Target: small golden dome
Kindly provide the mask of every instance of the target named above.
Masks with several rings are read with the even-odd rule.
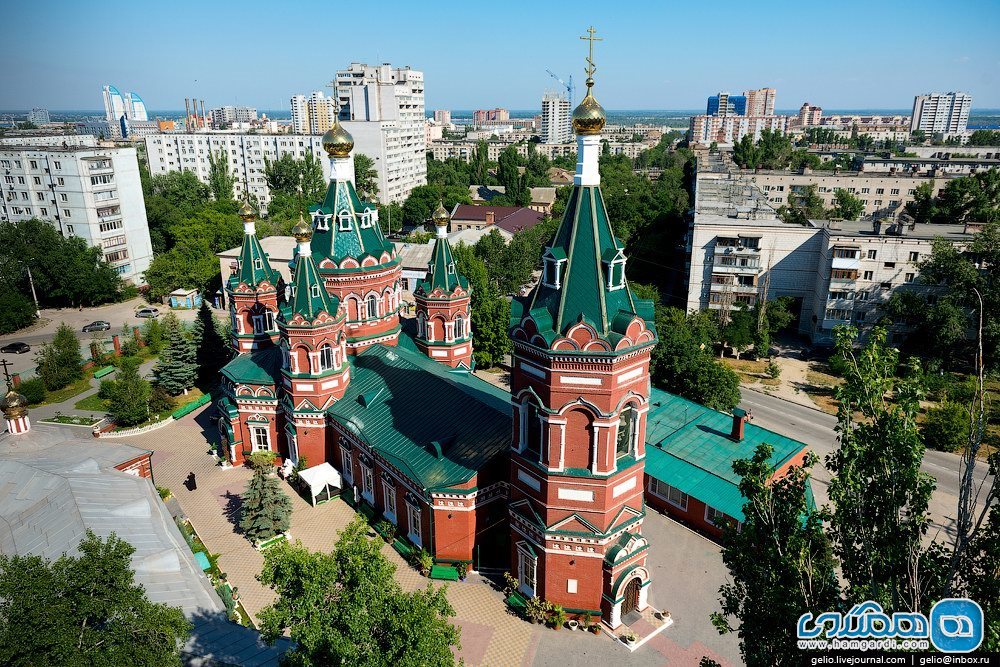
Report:
[[[579,135],[595,135],[600,133],[606,123],[606,115],[604,110],[592,94],[593,79],[587,78],[587,93],[585,97],[573,112],[572,123],[575,132]]]
[[[432,212],[432,220],[436,226],[441,227],[447,226],[449,223],[451,218],[448,212],[443,205],[443,201],[440,201],[438,207]]]
[[[336,157],[343,158],[349,156],[354,147],[354,141],[352,135],[340,124],[339,120],[335,120],[334,125],[322,135],[322,144],[324,149],[330,157]]]
[[[250,205],[248,201],[245,200],[241,206],[238,212],[239,215],[244,222],[249,222],[253,220],[256,214],[254,210]]]
[[[9,390],[0,404],[0,408],[6,418],[13,419],[26,416],[28,403],[24,396],[12,389]]]
[[[291,233],[297,242],[307,242],[311,240],[313,234],[313,230],[311,226],[305,222],[303,215],[300,213],[299,219],[296,225],[292,228]]]

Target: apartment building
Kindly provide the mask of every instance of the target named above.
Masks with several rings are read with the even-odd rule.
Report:
[[[912,201],[917,187],[922,184],[933,181],[935,195],[939,194],[953,174],[942,173],[931,176],[925,173],[866,171],[829,171],[805,169],[800,171],[772,170],[745,171],[744,176],[762,190],[775,208],[788,204],[791,193],[804,191],[809,185],[816,185],[817,193],[827,208],[833,207],[835,194],[838,189],[843,189],[859,198],[864,205],[863,216],[875,216],[884,217],[896,215],[902,212],[907,202]]]
[[[753,136],[755,140],[759,139],[761,131],[768,129],[785,133],[788,129],[789,117],[770,115],[766,116],[714,115],[697,115],[691,117],[689,129],[689,139],[692,144],[708,145],[715,143],[722,145],[733,145],[747,135]]]
[[[752,307],[763,296],[766,283],[768,300],[787,295],[795,300],[799,331],[818,343],[830,343],[834,326],[851,322],[863,330],[879,322],[882,306],[896,289],[932,289],[918,282],[918,263],[929,255],[935,238],[944,238],[959,244],[969,243],[975,230],[958,225],[916,225],[898,220],[835,221],[817,220],[805,226],[783,223],[763,191],[744,174],[702,170],[696,178],[694,212],[687,235],[688,267],[687,309]]]
[[[706,115],[713,116],[746,115],[746,99],[745,95],[732,95],[727,92],[719,92],[718,94],[709,96],[706,108]]]
[[[952,135],[964,134],[967,129],[968,118],[971,110],[972,99],[971,95],[961,92],[951,92],[947,93],[930,93],[915,96],[910,127],[911,132],[919,130],[931,135],[937,134]]]
[[[751,116],[774,116],[775,110],[776,89],[772,88],[760,88],[762,89],[744,91],[743,95],[746,101],[746,115]]]
[[[32,123],[39,126],[51,123],[49,111],[44,108],[34,108],[27,114],[26,118],[27,122]]]
[[[473,113],[473,124],[478,125],[490,122],[505,122],[510,120],[509,110],[498,107],[497,108],[486,110],[475,110]]]
[[[131,92],[121,93],[115,86],[107,85],[102,88],[105,116],[111,134],[109,136],[119,139],[129,138],[134,132],[148,132],[150,123],[144,102],[137,93]]]
[[[552,144],[559,144],[571,141],[573,134],[571,123],[571,113],[570,102],[564,95],[557,93],[547,93],[543,96],[542,103],[541,125],[540,134],[543,143]]]
[[[153,256],[139,174],[136,148],[100,146],[95,137],[39,137],[37,142],[13,144],[0,140],[0,168],[3,194],[0,221],[13,222],[36,218],[48,221],[67,237],[80,237],[90,245],[101,248],[105,259],[124,280],[140,285]]]
[[[797,119],[797,125],[803,128],[820,125],[822,120],[822,108],[818,106],[805,102],[800,108]]]
[[[373,159],[379,182],[379,199],[382,203],[401,202],[407,198],[414,187],[426,184],[426,126],[424,84],[423,73],[406,67],[394,67],[389,64],[374,66],[353,62],[349,67],[336,73],[336,90],[340,121],[355,139],[355,154],[362,153]]]
[[[179,133],[161,134],[145,137],[146,153],[151,175],[157,175],[175,171],[191,171],[204,183],[208,184],[210,171],[210,155],[226,154],[231,172],[235,176],[234,193],[239,198],[243,197],[245,182],[265,213],[271,198],[265,176],[265,161],[275,161],[288,154],[298,160],[310,154],[322,165],[325,180],[329,180],[329,162],[323,149],[320,135],[259,134],[212,132],[208,133]]]
[[[449,110],[438,109],[433,111],[433,119],[435,123],[444,126],[451,126],[451,111]]]
[[[462,140],[442,140],[431,142],[428,146],[428,151],[436,161],[454,158],[469,162],[474,157],[478,142]],[[654,147],[659,143],[659,137],[652,136],[637,142],[627,141],[607,141],[608,149],[612,155],[622,154],[634,160],[640,153]],[[506,135],[500,135],[500,140],[487,141],[487,154],[490,161],[497,161],[502,151],[513,144],[520,155],[526,158],[528,154],[528,142],[507,140]],[[576,142],[568,142],[556,144],[540,143],[534,145],[535,150],[549,159],[574,156],[577,150]]]
[[[292,124],[292,131],[297,134],[323,134],[333,125],[336,114],[336,100],[330,97],[326,97],[322,91],[314,91],[307,97],[300,94],[294,95],[290,101]]]
[[[244,123],[249,124],[257,121],[258,117],[256,108],[233,106],[229,105],[209,110],[209,115],[212,127],[218,129],[225,129],[236,123]]]

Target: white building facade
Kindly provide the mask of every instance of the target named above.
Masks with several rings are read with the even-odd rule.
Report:
[[[0,142],[0,176],[3,193],[0,221],[13,222],[36,218],[50,222],[66,237],[79,236],[90,245],[101,248],[105,259],[123,279],[136,284],[144,283],[143,275],[152,260],[152,251],[140,179],[136,148],[98,146],[94,137],[66,137],[76,141],[76,145],[46,142],[18,146]],[[53,140],[64,137],[48,137]]]
[[[966,133],[972,101],[971,95],[961,92],[950,92],[948,93],[931,93],[915,96],[910,128],[911,132],[919,130],[929,135],[938,134],[957,135]]]
[[[559,144],[572,142],[573,135],[571,123],[571,113],[570,102],[564,95],[557,93],[547,93],[543,96],[542,103],[541,126],[540,135],[543,143],[552,144]]]
[[[276,135],[224,133],[159,134],[145,137],[146,153],[151,175],[165,174],[174,171],[191,171],[204,183],[209,183],[210,155],[226,154],[230,169],[235,178],[234,194],[238,199],[243,197],[244,182],[248,185],[250,194],[254,196],[265,214],[271,198],[265,175],[265,160],[273,162],[286,155],[300,160],[311,154],[322,165],[324,181],[329,180],[329,162],[322,148],[321,136],[280,134]]]
[[[340,121],[355,139],[355,152],[364,154],[373,160],[378,177],[379,197],[380,203],[403,202],[415,187],[426,184],[426,123],[423,73],[406,67],[398,68],[388,64],[373,66],[353,62],[349,67],[336,73],[336,93]]]

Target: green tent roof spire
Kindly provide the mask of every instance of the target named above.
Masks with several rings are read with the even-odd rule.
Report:
[[[335,318],[339,304],[336,297],[329,295],[312,256],[310,241],[312,234],[311,229],[304,223],[300,213],[300,222],[292,229],[298,244],[291,298],[288,306],[287,319],[296,314],[301,315],[306,320],[312,323],[322,311]]]
[[[375,204],[361,201],[351,179],[345,176],[345,165],[335,164],[331,170],[333,172],[325,198],[321,205],[310,207],[311,214],[324,216],[316,219],[311,245],[314,253],[321,258],[329,258],[338,265],[346,256],[358,259],[369,256],[379,259],[384,251],[392,255],[394,249],[393,244],[385,238],[377,221],[377,209]],[[349,161],[351,158],[333,158],[331,162]]]
[[[244,224],[244,237],[238,261],[238,269],[236,275],[237,283],[244,283],[252,287],[256,287],[265,280],[277,287],[279,276],[278,272],[271,267],[268,256],[264,251],[255,233],[255,215],[253,210],[245,201],[239,212]]]

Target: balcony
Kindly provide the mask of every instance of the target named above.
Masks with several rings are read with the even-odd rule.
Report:
[[[758,291],[758,287],[754,285],[728,284],[720,284],[712,283],[710,286],[710,292],[730,292],[736,294],[756,294]]]
[[[738,265],[724,264],[713,260],[712,265],[712,271],[716,273],[737,274],[752,274],[756,275],[760,269],[759,261],[749,262],[745,265]]]
[[[859,257],[852,258],[846,257],[834,257],[832,260],[831,268],[836,269],[859,269],[861,261]]]

